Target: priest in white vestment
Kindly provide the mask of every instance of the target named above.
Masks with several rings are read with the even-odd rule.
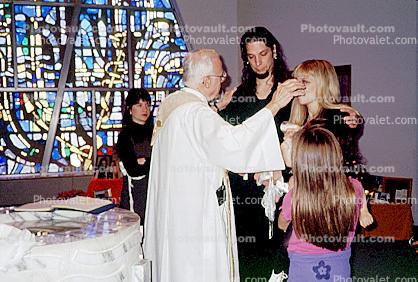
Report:
[[[152,261],[153,282],[216,282],[239,281],[238,261],[233,208],[228,180],[225,171],[229,170],[237,173],[282,170],[284,166],[273,116],[293,98],[294,92],[301,85],[294,80],[281,84],[271,101],[266,107],[240,125],[232,126],[226,122],[208,105],[208,101],[218,97],[222,81],[226,77],[219,55],[213,50],[204,49],[192,52],[186,57],[184,64],[184,82],[187,87],[168,96],[160,106],[153,138],[153,146],[145,223],[144,256]]]

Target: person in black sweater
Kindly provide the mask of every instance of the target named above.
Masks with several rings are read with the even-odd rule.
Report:
[[[284,102],[282,107],[274,118],[279,138],[282,142],[283,134],[279,129],[282,122],[289,120],[290,110],[290,102],[293,96],[287,89],[289,83],[298,83],[293,79],[288,80],[290,75],[281,46],[276,38],[264,27],[253,27],[241,36],[240,48],[243,64],[241,85],[239,85],[232,97],[225,93],[225,97],[216,104],[220,115],[228,122],[233,125],[241,124],[271,101],[273,95],[276,91],[285,97],[289,97]],[[264,193],[263,186],[258,186],[253,174],[241,175],[229,172],[229,176],[234,203],[234,208],[239,251],[262,252],[274,252],[278,245],[279,237],[274,240],[269,240],[269,222],[261,203]],[[275,172],[275,178],[280,176],[280,172]]]
[[[150,110],[151,98],[147,90],[142,88],[138,89],[134,88],[129,91],[125,103],[125,109],[122,123],[123,127],[118,137],[116,148],[117,152],[125,170],[128,175],[124,175],[120,206],[122,208],[131,209],[130,186],[131,184],[131,192],[133,203],[133,209],[141,218],[141,225],[144,221],[147,196],[148,177],[150,165],[151,151],[151,140],[153,128],[152,116]]]

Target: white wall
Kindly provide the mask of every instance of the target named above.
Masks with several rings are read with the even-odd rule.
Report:
[[[241,69],[239,51],[239,41],[243,32],[235,32],[237,24],[237,0],[230,1],[218,0],[205,1],[203,0],[176,0],[187,34],[186,41],[192,45],[192,49],[205,48],[212,48],[218,51],[222,56],[228,72],[231,78],[231,87],[239,84]]]

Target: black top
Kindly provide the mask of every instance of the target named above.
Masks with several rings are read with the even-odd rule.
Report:
[[[257,97],[254,92],[252,92],[240,85],[234,94],[230,103],[224,110],[220,111],[220,115],[229,123],[233,125],[237,125],[242,123],[248,118],[252,116],[267,105],[271,101],[273,93],[277,87],[273,87],[267,98],[262,100]],[[290,102],[287,106],[279,110],[279,111],[274,118],[278,134],[280,141],[283,141],[283,134],[280,130],[280,126],[283,121],[288,121],[290,114],[291,105]]]
[[[229,175],[234,206],[236,229],[237,236],[252,237],[256,238],[255,242],[248,244],[243,243],[238,246],[240,251],[245,248],[256,250],[258,254],[261,250],[266,251],[274,250],[279,245],[276,241],[268,239],[269,222],[265,214],[264,209],[260,203],[264,194],[263,190],[263,186],[257,186],[252,173],[248,175],[248,180],[244,180],[240,175],[230,172]],[[266,99],[260,99],[256,96],[254,91],[247,89],[240,85],[234,94],[230,103],[220,114],[227,122],[233,125],[240,124],[266,106],[271,100],[273,94],[277,87],[273,87]],[[283,141],[283,134],[280,130],[281,122],[289,120],[290,110],[290,104],[279,111],[274,118],[276,127],[280,141]],[[287,179],[288,175],[284,172],[283,177]]]
[[[127,172],[131,177],[135,177],[148,174],[150,169],[151,147],[152,127],[138,124],[133,122],[131,122],[123,128],[119,135],[117,144],[116,145],[116,149],[120,159],[122,161],[125,168]],[[143,165],[138,164],[137,159],[140,158],[145,158],[146,160],[145,164]]]
[[[348,113],[342,112],[338,109],[324,109],[319,113],[318,117],[311,121],[311,123],[319,124],[323,127],[331,131],[337,139],[342,149],[344,164],[349,175],[355,175],[363,172],[362,164],[365,162],[359,148],[359,140],[363,134],[364,128],[364,124],[359,122],[356,128],[351,128],[344,122],[343,118],[348,115]]]

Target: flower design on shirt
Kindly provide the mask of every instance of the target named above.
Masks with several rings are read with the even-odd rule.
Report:
[[[331,267],[330,265],[326,265],[324,261],[322,260],[320,260],[318,265],[313,267],[313,271],[316,273],[316,279],[321,280],[321,279],[328,280],[330,279],[330,275]]]

